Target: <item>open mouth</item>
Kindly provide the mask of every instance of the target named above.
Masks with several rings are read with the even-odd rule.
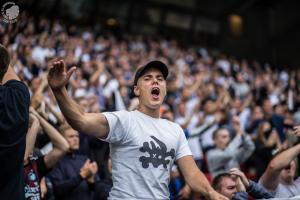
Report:
[[[159,98],[160,90],[158,87],[153,87],[151,91],[151,94],[154,99],[158,99]]]

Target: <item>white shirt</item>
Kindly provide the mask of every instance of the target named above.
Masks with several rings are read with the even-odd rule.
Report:
[[[169,191],[168,187],[171,169],[175,160],[188,155],[192,155],[183,131],[179,125],[164,119],[158,118],[153,118],[137,110],[132,112],[124,111],[113,112],[107,113],[103,113],[108,121],[110,131],[105,141],[110,143],[112,163],[112,172],[113,186],[108,199],[155,199],[169,199]]]
[[[290,185],[286,185],[279,183],[277,187],[274,191],[271,191],[271,192],[274,196],[274,197],[278,198],[282,198],[293,197],[299,195],[300,195],[300,177],[299,177]]]
[[[201,160],[203,156],[202,147],[201,149],[200,140],[200,136],[193,136],[195,137],[188,138],[188,143],[192,153],[195,160]],[[190,131],[195,129],[197,124],[199,120],[199,115],[194,114],[187,128],[189,132],[189,134],[191,133]],[[181,125],[185,123],[187,119],[187,117],[179,117],[175,119],[175,122]]]

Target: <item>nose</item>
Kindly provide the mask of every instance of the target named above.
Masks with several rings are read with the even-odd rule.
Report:
[[[156,78],[153,79],[153,84],[158,84],[158,79]]]

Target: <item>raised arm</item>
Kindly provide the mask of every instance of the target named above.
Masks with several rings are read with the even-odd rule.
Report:
[[[107,121],[104,115],[100,113],[85,113],[69,96],[65,87],[69,80],[71,75],[75,71],[76,67],[72,67],[71,69],[67,71],[64,61],[60,60],[53,63],[53,65],[50,70],[48,76],[48,82],[55,96],[59,106],[68,123],[76,130],[80,132],[95,136],[99,138],[105,138],[108,134],[109,130],[109,126]]]
[[[42,101],[43,97],[43,93],[45,89],[48,85],[47,84],[47,78],[45,74],[43,74],[40,80],[40,82],[39,86],[33,95],[31,102],[32,102],[31,105],[35,108],[33,109],[37,109],[40,105]]]
[[[26,135],[26,145],[24,157],[24,163],[26,164],[28,160],[29,155],[31,154],[34,148],[35,143],[37,134],[40,126],[39,120],[36,116],[31,113],[30,112],[29,119],[30,117],[30,122],[32,122],[30,127]]]
[[[264,189],[261,185],[257,184],[257,183],[247,179],[247,178],[244,173],[240,170],[236,168],[234,168],[230,170],[230,174],[231,174],[235,176],[239,177],[246,189],[249,194],[256,199],[263,199],[274,198],[271,193],[270,193]]]
[[[263,175],[261,179],[261,182],[264,187],[269,190],[275,190],[278,185],[279,181],[280,172],[291,163],[291,161],[295,159],[300,153],[300,144],[298,144],[281,153],[274,158],[272,159]]]
[[[180,169],[187,183],[191,188],[194,192],[199,192],[207,198],[213,200],[227,200],[227,198],[223,196],[218,193],[213,189],[203,173],[199,170],[195,163],[192,156],[185,156],[183,157],[178,159],[177,162]]]
[[[42,117],[37,113],[35,111],[34,113],[37,117],[38,118],[43,129],[45,131],[53,145],[53,149],[47,154],[44,157],[44,159],[46,166],[48,169],[53,167],[64,155],[69,149],[69,145],[62,135],[50,124]]]
[[[247,160],[251,155],[255,149],[255,146],[253,142],[249,136],[245,134],[242,128],[241,123],[239,117],[235,116],[233,118],[233,127],[235,131],[237,136],[241,135],[242,145],[243,146],[236,148],[236,149],[234,153],[235,154],[234,157],[239,161],[237,162],[241,163]]]
[[[65,123],[65,120],[62,114],[56,111],[51,103],[47,101],[45,101],[45,104],[50,112],[54,115],[58,122],[59,125],[60,123],[60,125]]]

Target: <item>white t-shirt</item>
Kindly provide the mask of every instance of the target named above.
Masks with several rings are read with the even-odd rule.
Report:
[[[300,195],[300,177],[298,177],[294,182],[294,183],[290,185],[286,185],[279,183],[276,189],[271,193],[276,197],[280,198],[293,197],[299,195]]]
[[[110,193],[109,199],[152,199],[169,199],[169,191],[168,187],[170,176],[171,168],[175,160],[188,155],[192,155],[183,131],[179,125],[164,119],[158,118],[153,118],[137,110],[132,112],[125,111],[111,112],[103,113],[108,121],[110,129],[108,136],[103,140],[110,143],[112,163],[112,171],[113,187]]]

